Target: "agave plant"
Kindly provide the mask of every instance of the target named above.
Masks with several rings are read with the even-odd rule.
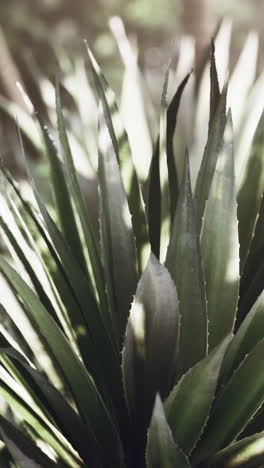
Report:
[[[263,369],[264,341],[263,239],[264,225],[264,117],[260,118],[250,147],[238,161],[234,147],[232,115],[226,104],[228,85],[219,86],[213,45],[210,69],[210,111],[207,141],[195,183],[191,175],[193,154],[175,152],[174,137],[181,97],[190,76],[185,77],[169,104],[167,104],[168,70],[162,95],[159,131],[146,181],[139,178],[140,168],[134,166],[127,134],[122,124],[114,96],[89,48],[86,53],[99,98],[98,115],[98,142],[99,232],[92,221],[81,190],[62,109],[58,79],[56,89],[56,110],[60,149],[56,145],[41,116],[36,115],[48,159],[55,206],[52,213],[44,204],[37,184],[27,169],[35,200],[32,204],[2,164],[1,169],[1,210],[0,223],[3,240],[12,257],[0,256],[2,302],[0,336],[0,393],[8,405],[8,411],[0,416],[0,436],[4,444],[1,464],[7,467],[33,468],[58,466],[79,467],[180,467],[259,467],[264,465],[264,419],[262,407],[264,400],[264,378]],[[25,153],[21,137],[21,154]]]

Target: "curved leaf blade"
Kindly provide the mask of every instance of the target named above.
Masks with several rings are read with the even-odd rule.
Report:
[[[264,461],[264,451],[263,447],[264,441],[264,432],[251,436],[241,440],[220,451],[209,460],[209,468],[222,468],[223,466],[227,468],[258,468],[263,465]]]
[[[216,399],[203,437],[194,456],[194,462],[197,463],[206,459],[225,446],[235,440],[263,403],[264,399],[263,352],[264,354],[264,339],[261,339],[251,352],[245,359],[219,394]]]
[[[0,436],[1,438],[7,446],[15,461],[22,468],[52,468],[58,467],[58,464],[53,461],[38,448],[34,443],[12,424],[0,415]]]
[[[236,195],[234,168],[233,136],[231,115],[229,113],[224,134],[224,142],[222,150],[218,157],[216,168],[212,183],[208,201],[206,206],[201,235],[201,247],[208,304],[209,334],[209,350],[215,346],[233,329],[238,301],[239,277],[239,250]]]
[[[118,164],[111,140],[101,107],[100,106],[99,127],[99,158],[98,167],[100,214],[101,240],[104,268],[106,276],[108,294],[111,302],[111,310],[114,329],[117,339],[118,345],[122,344],[130,308],[137,285],[137,263],[136,248],[133,235],[131,218]]]
[[[184,174],[179,197],[170,241],[167,253],[166,265],[174,281],[176,286],[180,304],[179,308],[181,317],[179,341],[177,359],[177,377],[180,377],[190,369],[197,362],[205,356],[207,352],[207,339],[208,331],[205,289],[202,266],[199,237],[197,230],[191,187],[188,154],[186,158]]]
[[[143,446],[144,452],[144,442],[152,413],[155,397],[158,391],[163,397],[169,393],[175,368],[175,358],[179,324],[178,303],[175,285],[166,268],[160,264],[152,253],[147,266],[139,282],[128,322],[123,353],[122,368],[125,393],[130,415],[140,442]]]
[[[148,438],[146,452],[147,468],[191,468],[188,458],[184,454],[177,446],[173,439],[170,428],[167,422],[162,402],[159,396],[157,396],[155,402],[153,413],[148,433]]]
[[[221,377],[220,382],[225,383],[231,376],[233,371],[236,369],[246,356],[263,337],[264,335],[264,291],[263,291],[240,326],[231,343],[226,354],[221,372]]]
[[[188,454],[193,450],[203,431],[210,412],[216,389],[221,365],[225,352],[231,337],[226,337],[223,342],[212,350],[210,354],[188,371],[176,385],[165,402],[165,408],[167,419],[176,443]]]

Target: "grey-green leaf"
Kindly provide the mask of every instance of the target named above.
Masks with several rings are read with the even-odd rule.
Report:
[[[219,452],[210,459],[208,463],[208,468],[258,468],[264,465],[264,432],[261,432],[250,437],[240,440],[236,442],[224,449]]]
[[[110,301],[113,324],[119,346],[123,343],[123,339],[130,308],[136,290],[137,282],[137,259],[135,243],[133,235],[131,216],[116,156],[102,110],[100,105],[99,138],[99,157],[98,168],[100,211],[101,242],[103,258],[104,270],[106,274],[106,281],[108,294]]]
[[[239,279],[239,249],[236,193],[234,167],[233,133],[231,116],[229,112],[224,135],[224,143],[218,158],[209,196],[205,210],[201,235],[201,247],[208,304],[209,334],[209,350],[215,346],[233,329],[238,301]]]
[[[4,442],[7,446],[15,461],[22,468],[54,468],[60,466],[52,460],[37,447],[34,443],[12,424],[0,415],[0,437]]]
[[[240,187],[237,198],[238,206],[239,235],[240,247],[240,258],[241,264],[240,271],[242,272],[247,258],[253,237],[261,205],[264,189],[264,113],[263,113],[255,133],[250,154],[245,165],[243,181]]]
[[[185,454],[177,446],[173,438],[170,427],[167,422],[162,402],[159,396],[157,395],[155,402],[153,413],[148,433],[148,438],[146,451],[147,467],[150,468],[191,468],[190,462]]]
[[[264,333],[264,291],[263,291],[240,326],[231,343],[225,357],[221,373],[221,383],[225,383],[230,378],[232,373],[240,364],[248,353],[252,350],[259,340],[263,339]]]
[[[230,341],[230,337],[227,337],[216,347],[212,350],[210,354],[188,371],[176,385],[170,394],[165,403],[166,416],[174,438],[177,444],[188,454],[193,450],[203,431],[210,412],[216,389],[221,365],[227,347]]]
[[[191,187],[188,154],[186,158],[184,174],[176,210],[172,233],[167,253],[166,265],[175,282],[180,304],[180,314],[181,318],[179,344],[177,359],[177,378],[186,373],[197,362],[205,356],[207,352],[207,339],[208,331],[205,288],[202,267],[199,236],[197,231]]]
[[[148,425],[152,412],[156,392],[166,395],[169,391],[175,369],[175,356],[178,334],[179,319],[178,308],[178,301],[175,286],[166,268],[158,262],[152,253],[145,271],[139,282],[133,303],[126,333],[123,355],[123,377],[126,396],[130,413],[133,419],[143,421],[144,426]]]
[[[195,463],[198,463],[206,459],[236,439],[254,415],[264,402],[264,384],[263,365],[264,339],[262,339],[245,359],[216,398],[206,430],[202,439],[194,456]]]

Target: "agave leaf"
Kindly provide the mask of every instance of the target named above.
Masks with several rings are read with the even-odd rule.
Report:
[[[133,229],[136,241],[139,270],[141,271],[145,268],[146,260],[149,255],[148,230],[143,200],[136,172],[133,163],[127,134],[122,124],[116,103],[114,94],[107,82],[100,68],[86,42],[88,61],[93,74],[96,89],[104,110],[105,119],[112,142],[115,153],[120,166],[121,175],[123,180],[125,190],[127,194],[129,207],[132,218]]]
[[[221,153],[219,154],[204,217],[201,235],[201,247],[206,285],[206,291],[208,303],[209,335],[209,350],[216,345],[233,329],[237,307],[239,282],[239,247],[238,236],[236,194],[234,170],[233,137],[231,116],[229,113],[224,135],[224,144]]]
[[[177,342],[179,321],[177,296],[175,286],[166,268],[159,263],[152,253],[145,271],[139,282],[133,303],[126,333],[122,365],[125,394],[132,421],[139,424],[137,431],[142,432],[144,438],[151,416],[156,393],[160,392],[163,396],[167,394],[170,388],[172,379],[175,369],[175,355]]]
[[[264,439],[264,432],[262,432],[246,438],[232,444],[226,448],[220,451],[210,459],[208,463],[208,467],[213,468],[220,468],[224,467],[229,468],[258,468],[263,466],[264,460],[264,451],[263,447]]]
[[[27,258],[25,254],[14,235],[11,231],[8,226],[4,221],[3,217],[0,215],[0,223],[1,229],[7,239],[5,243],[11,246],[11,255],[14,251],[13,257],[17,257],[24,267],[29,276],[30,279],[40,299],[45,307],[49,312],[53,318],[60,326],[59,321],[51,301],[45,291],[40,280],[39,279],[30,262]]]
[[[31,321],[33,322],[39,333],[44,339],[50,351],[50,354],[61,370],[66,382],[70,388],[74,399],[82,417],[88,426],[90,427],[99,443],[107,452],[107,456],[115,463],[120,463],[122,456],[120,442],[115,425],[102,400],[92,379],[79,359],[74,353],[64,335],[42,305],[37,297],[27,285],[4,259],[0,258],[0,268],[12,284],[27,306],[27,311]]]
[[[189,370],[194,364],[205,356],[207,352],[207,338],[208,332],[205,289],[202,268],[199,237],[196,227],[196,223],[191,188],[188,154],[186,158],[184,174],[175,216],[170,243],[168,249],[166,261],[166,265],[173,278],[176,285],[179,297],[181,321],[177,360],[177,376],[178,378]]]
[[[38,116],[39,124],[41,129],[44,142],[49,163],[51,183],[55,199],[56,211],[62,232],[65,238],[75,255],[80,265],[85,272],[86,265],[80,238],[76,223],[71,200],[71,195],[65,179],[64,171],[61,163],[59,159],[57,149],[47,127],[43,124],[42,120]]]
[[[91,446],[87,437],[87,429],[81,420],[79,416],[56,389],[42,374],[29,365],[22,355],[12,348],[2,335],[1,338],[0,358],[11,374],[14,373],[14,378],[26,389],[37,406],[37,410],[42,412],[51,422],[55,421],[55,423],[67,438],[74,448],[87,463],[92,458],[92,449],[94,452],[96,445],[95,440],[93,440],[93,445]],[[99,454],[96,452],[96,458],[99,459]]]
[[[99,297],[102,310],[104,310],[106,301],[102,266],[100,261],[98,245],[96,242],[91,222],[90,222],[87,211],[85,208],[84,202],[77,177],[76,169],[74,165],[71,151],[66,132],[59,91],[59,84],[57,79],[56,88],[56,107],[59,135],[62,151],[64,158],[67,181],[69,185],[69,189],[75,205],[81,224],[90,264],[91,264],[92,272],[88,269],[89,273],[93,275],[93,284]]]
[[[234,373],[228,382],[217,396],[203,437],[194,456],[194,462],[197,463],[205,459],[236,439],[241,432],[263,403],[264,399],[263,355],[264,349],[264,340],[262,338]]]
[[[159,166],[160,174],[161,196],[161,212],[160,241],[160,260],[164,262],[169,242],[171,226],[171,214],[170,197],[169,186],[167,146],[167,107],[168,109],[167,100],[167,96],[169,80],[170,66],[169,63],[165,76],[161,99],[160,121],[159,128],[159,136],[158,140],[159,146]],[[174,176],[176,173],[176,169],[174,164]]]
[[[150,240],[151,250],[158,259],[160,255],[160,247],[161,225],[161,188],[160,171],[159,148],[159,138],[158,138],[153,155],[150,167],[150,170],[148,178],[148,198],[147,202],[148,212],[149,238]]]
[[[210,354],[200,361],[181,378],[171,392],[165,403],[166,416],[174,438],[177,444],[188,454],[193,450],[203,431],[210,412],[217,385],[220,369],[226,349],[230,341],[230,337],[227,337],[216,347],[212,350]]]
[[[7,446],[15,461],[22,468],[54,468],[60,466],[53,461],[38,448],[34,443],[12,424],[0,415],[0,436],[1,438]]]
[[[147,468],[191,468],[188,458],[184,454],[177,446],[173,439],[171,431],[166,419],[162,402],[159,396],[157,396],[155,402],[153,413],[148,433],[148,437],[146,453],[147,463]]]
[[[208,132],[208,138],[201,165],[199,170],[195,188],[194,198],[198,232],[200,232],[202,224],[206,202],[208,199],[213,177],[215,170],[218,157],[221,152],[223,145],[223,136],[226,123],[226,95],[227,89],[224,87],[215,114]]]
[[[211,51],[211,55],[210,76],[210,81],[211,85],[210,92],[210,112],[209,125],[209,129],[212,128],[213,120],[216,114],[218,105],[221,97],[221,94],[219,89],[218,76],[216,67],[215,52],[215,46],[214,42],[212,42]]]
[[[148,180],[148,209],[149,231],[150,241],[153,253],[159,258],[160,254],[161,219],[161,188],[160,165],[160,135],[159,135],[152,158]],[[166,135],[165,139],[166,151],[166,157],[168,169],[168,176],[171,224],[173,222],[178,195],[178,179],[173,145],[173,141],[176,125],[178,112],[182,94],[190,76],[190,72],[184,79],[178,88],[169,105],[166,112]],[[166,102],[162,105],[166,108]]]
[[[99,184],[101,239],[104,267],[106,275],[108,293],[111,300],[111,306],[112,319],[119,346],[122,344],[131,303],[136,289],[137,281],[137,261],[135,244],[133,236],[131,217],[124,188],[122,181],[118,164],[111,140],[101,107],[100,106],[99,125],[99,155],[98,172]],[[120,284],[124,285],[120,289]]]
[[[252,350],[259,340],[263,339],[264,333],[264,291],[263,291],[240,326],[231,343],[225,357],[221,373],[221,383],[225,383],[230,378],[232,373],[240,364],[248,353]]]
[[[24,419],[36,432],[39,436],[55,450],[68,466],[75,468],[79,467],[78,457],[74,457],[73,454],[65,444],[65,442],[52,423],[45,419],[39,414],[39,410],[34,407],[34,403],[23,393],[23,388],[20,386],[4,372],[2,366],[0,366],[0,394],[15,412],[18,412]],[[91,446],[89,435],[88,436],[89,445]]]
[[[170,199],[171,223],[173,223],[176,207],[178,195],[178,179],[175,160],[174,150],[173,145],[173,141],[176,125],[178,112],[181,100],[181,97],[186,85],[187,85],[191,73],[188,73],[179,86],[170,103],[167,110],[167,125],[166,146],[166,150],[168,170],[168,176]]]
[[[242,272],[247,258],[254,232],[261,205],[262,198],[264,190],[264,113],[263,113],[256,130],[252,145],[252,147],[244,172],[244,180],[240,187],[237,198],[238,206],[239,233],[240,247],[240,257],[241,265],[240,269]]]

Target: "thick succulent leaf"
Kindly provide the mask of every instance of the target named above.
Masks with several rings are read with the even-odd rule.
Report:
[[[56,85],[56,108],[59,134],[60,142],[65,164],[66,174],[66,179],[69,186],[70,193],[74,202],[80,221],[89,259],[88,266],[88,270],[90,264],[92,271],[89,272],[94,277],[92,283],[95,288],[100,300],[102,310],[105,310],[105,300],[106,302],[104,284],[103,271],[99,254],[99,247],[95,239],[93,228],[86,209],[78,180],[66,131],[60,98],[58,79]]]
[[[201,235],[201,247],[208,304],[209,334],[209,350],[215,346],[233,329],[237,307],[239,282],[239,251],[236,194],[234,167],[233,140],[231,116],[229,113],[224,134],[224,143],[218,158],[204,217]]]
[[[115,153],[120,166],[121,175],[123,180],[125,190],[127,194],[129,207],[132,217],[132,221],[133,229],[136,241],[138,260],[140,271],[144,269],[149,253],[148,230],[143,200],[137,176],[132,159],[131,150],[129,145],[127,133],[122,124],[116,102],[115,97],[91,51],[86,43],[87,55],[94,79],[96,89],[104,110],[104,115]]]
[[[171,430],[167,422],[162,402],[159,396],[157,396],[155,402],[153,413],[148,433],[148,438],[146,451],[147,467],[150,468],[191,468],[190,462],[183,452],[177,446],[172,436]]]
[[[122,364],[124,385],[128,405],[132,418],[136,421],[143,421],[144,426],[148,426],[152,411],[156,392],[166,395],[170,388],[171,382],[175,369],[175,353],[177,344],[179,320],[177,295],[175,286],[166,268],[159,263],[152,253],[145,271],[139,282],[127,327]]]
[[[186,373],[197,362],[205,356],[207,352],[207,340],[208,330],[206,304],[205,287],[203,276],[201,258],[199,236],[196,227],[196,222],[191,187],[188,156],[187,154],[183,179],[176,211],[170,242],[168,249],[166,261],[166,265],[174,280],[176,285],[180,304],[180,314],[181,318],[180,331],[177,360],[177,378]]]
[[[259,468],[263,466],[264,462],[264,432],[262,432],[241,440],[220,451],[210,459],[207,466],[211,468]]]
[[[224,88],[221,94],[215,114],[208,131],[208,138],[203,157],[196,182],[194,198],[198,232],[200,232],[202,224],[206,202],[208,199],[218,157],[222,150],[223,144],[223,136],[226,123],[226,88]]]
[[[254,233],[255,228],[261,205],[264,189],[264,113],[263,113],[258,125],[252,144],[252,148],[243,173],[244,174],[244,178],[237,196],[238,208],[239,234],[240,248],[240,257],[241,265],[240,269],[242,272],[246,261]]]
[[[168,170],[168,176],[170,199],[171,223],[173,223],[177,201],[178,195],[178,179],[175,161],[175,157],[173,145],[173,141],[176,125],[178,112],[181,100],[181,96],[187,84],[190,76],[190,72],[184,79],[181,83],[173,97],[168,107],[167,112],[167,125],[166,146],[166,150]]]
[[[210,112],[209,125],[209,129],[212,128],[213,121],[216,114],[218,105],[220,101],[221,95],[219,88],[218,77],[216,65],[215,54],[215,46],[214,42],[212,42],[211,53],[210,75],[210,85],[211,83],[210,92]]]
[[[221,383],[225,382],[230,378],[232,373],[240,364],[248,353],[252,350],[259,340],[263,339],[264,333],[264,290],[240,326],[232,341],[226,354],[221,372]]]
[[[104,269],[106,276],[108,294],[110,299],[112,318],[114,329],[119,347],[122,346],[127,321],[132,300],[136,290],[137,282],[137,262],[136,249],[133,235],[131,217],[125,192],[122,181],[118,164],[111,140],[101,107],[100,106],[99,137],[99,157],[98,168],[100,211],[101,240]]]
[[[34,443],[12,424],[0,415],[0,436],[1,438],[7,446],[15,461],[22,468],[54,468],[60,466],[53,461],[37,447]]]
[[[159,148],[159,137],[158,139],[153,153],[148,180],[148,195],[147,199],[148,215],[149,235],[151,250],[158,259],[160,255],[160,247],[161,225],[161,188],[160,171]]]
[[[66,181],[62,164],[59,159],[57,149],[50,133],[39,117],[39,122],[46,150],[46,153],[49,163],[51,183],[55,201],[56,211],[62,232],[65,238],[75,255],[80,266],[85,270],[85,260],[79,234],[77,227],[72,205],[70,192]]]
[[[33,399],[40,411],[44,412],[50,421],[54,420],[56,424],[75,449],[86,463],[91,460],[92,452],[87,435],[87,429],[76,412],[72,408],[57,390],[42,374],[30,366],[20,353],[10,346],[8,342],[1,336],[0,358],[11,374],[13,372],[15,378],[28,392]],[[95,439],[93,445],[93,450],[96,448]],[[100,455],[96,453],[96,459]],[[11,363],[11,369],[8,368]]]
[[[161,195],[161,211],[160,244],[160,258],[162,262],[165,260],[166,252],[168,247],[171,227],[171,213],[170,198],[169,185],[167,147],[167,110],[168,106],[167,101],[167,96],[169,80],[170,64],[169,65],[165,77],[161,99],[160,121],[159,128],[159,136],[158,140],[159,146],[159,163],[160,173]]]
[[[203,431],[210,412],[216,389],[221,365],[227,347],[230,341],[230,337],[227,337],[223,342],[213,349],[209,355],[197,364],[184,375],[171,392],[165,403],[166,416],[174,438],[177,444],[188,454],[193,450]]]
[[[263,365],[264,339],[261,339],[251,352],[245,359],[216,398],[206,430],[202,439],[194,456],[194,463],[201,462],[236,439],[244,428],[264,402],[264,386]]]
[[[74,353],[64,335],[42,305],[37,297],[27,285],[4,259],[0,259],[0,267],[2,271],[9,280],[26,305],[29,318],[34,324],[39,333],[44,339],[50,351],[50,355],[60,368],[66,382],[70,388],[74,399],[82,417],[101,445],[107,452],[108,457],[115,463],[120,463],[121,455],[121,450],[120,443],[116,428],[104,404],[92,379],[79,359]]]

